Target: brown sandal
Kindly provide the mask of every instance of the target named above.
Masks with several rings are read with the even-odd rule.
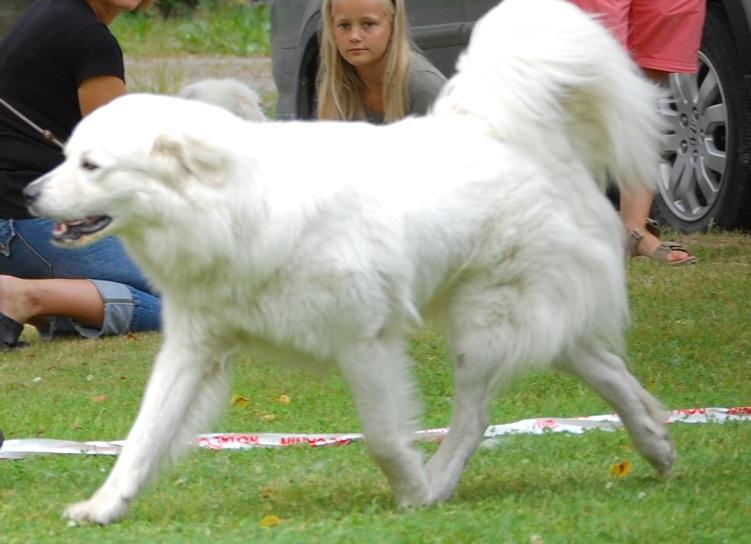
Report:
[[[634,229],[627,238],[627,249],[628,255],[632,257],[641,256],[646,257],[658,262],[673,266],[695,263],[697,259],[682,244],[671,241],[661,242],[650,255],[639,248],[645,235],[638,229]],[[675,260],[669,260],[668,257],[672,251],[684,252],[687,258]],[[654,223],[648,223],[647,227],[650,233],[656,236],[660,234]]]
[[[695,263],[697,259],[682,244],[672,241],[667,241],[661,243],[652,254],[651,258],[656,261],[664,263],[673,266]],[[674,251],[683,253],[687,256],[683,259],[673,260],[668,260],[668,255]]]

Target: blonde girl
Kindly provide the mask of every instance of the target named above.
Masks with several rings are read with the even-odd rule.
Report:
[[[404,0],[322,0],[322,27],[320,37],[321,64],[318,75],[318,118],[333,120],[365,120],[376,123],[390,123],[412,114],[425,114],[445,81],[445,77],[412,47],[407,34],[407,22]]]

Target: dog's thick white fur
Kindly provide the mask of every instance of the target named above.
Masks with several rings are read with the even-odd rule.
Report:
[[[265,121],[267,118],[260,104],[260,99],[256,91],[238,80],[231,78],[225,78],[219,79],[209,78],[190,83],[181,89],[177,96],[189,99],[201,101],[219,106],[244,119],[251,121]]]
[[[64,515],[73,520],[106,524],[125,515],[127,507],[162,464],[182,451],[195,434],[206,430],[227,399],[230,355],[243,346],[261,347],[289,360],[316,367],[336,365],[351,388],[369,452],[383,470],[399,505],[424,505],[450,498],[465,464],[482,439],[494,394],[515,372],[552,366],[573,374],[601,395],[621,417],[637,449],[663,475],[676,459],[660,405],[629,372],[621,357],[627,313],[623,224],[602,191],[609,172],[624,190],[637,189],[656,174],[659,131],[655,89],[640,77],[627,55],[601,26],[564,0],[507,0],[480,21],[458,68],[430,115],[380,127],[359,123],[248,123],[211,105],[167,97],[132,94],[98,110],[79,124],[67,146],[65,163],[26,189],[32,212],[61,221],[106,214],[112,221],[101,233],[117,234],[163,295],[164,338],[139,414],[110,476],[90,500],[71,505]],[[454,410],[447,437],[426,464],[412,442],[419,414],[407,345],[409,332],[422,318],[436,318],[444,328],[455,370]],[[89,218],[90,231],[107,223]]]

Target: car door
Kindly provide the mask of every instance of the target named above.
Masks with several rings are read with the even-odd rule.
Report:
[[[500,0],[463,0],[464,7],[465,19],[470,22],[474,22],[487,12],[493,7],[499,4]]]
[[[457,58],[468,42],[475,21],[494,6],[498,4],[500,0],[406,0],[407,9],[413,40],[425,54],[445,75],[450,76],[454,71]]]
[[[456,58],[466,44],[464,13],[464,0],[406,0],[407,12],[411,29],[411,36],[417,45],[433,63],[438,68],[448,76],[453,72]]]

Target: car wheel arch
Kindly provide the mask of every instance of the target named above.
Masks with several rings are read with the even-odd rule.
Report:
[[[320,9],[311,14],[300,35],[300,49],[301,53],[297,65],[299,69],[295,91],[297,118],[302,119],[312,119],[315,115],[316,87],[316,81],[319,62],[319,32],[321,21],[321,14]]]

